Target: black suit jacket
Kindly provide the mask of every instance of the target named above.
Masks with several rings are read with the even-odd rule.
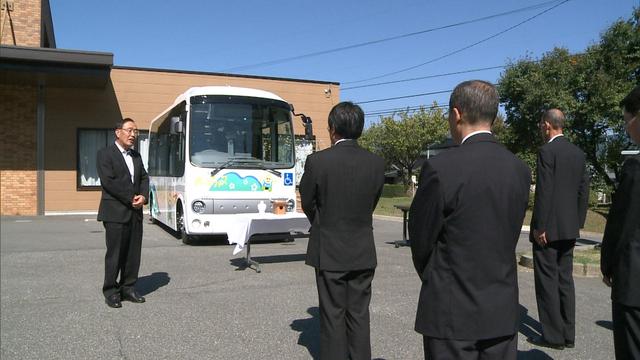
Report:
[[[620,182],[613,198],[613,203],[608,216],[601,251],[601,268],[603,275],[613,277],[612,300],[630,307],[640,307],[640,154],[626,160],[622,168]]]
[[[97,168],[101,183],[102,191],[98,214],[97,221],[124,223],[129,222],[132,216],[137,216],[141,221],[142,217],[142,209],[134,209],[131,204],[132,200],[135,195],[143,195],[148,201],[149,185],[149,179],[147,173],[144,168],[140,154],[134,150],[131,151],[134,167],[134,182],[132,183],[130,174],[125,161],[118,147],[113,143],[98,151],[97,158]]]
[[[563,135],[542,146],[538,152],[535,201],[531,224],[530,240],[533,240],[533,230],[544,231],[548,241],[575,239],[579,237],[579,229],[584,226],[588,206],[589,190],[589,184],[588,175],[585,168],[585,155],[578,147],[572,144]]]
[[[495,140],[492,134],[481,133],[470,137],[461,146],[440,154],[425,162],[421,172],[419,186],[410,208],[409,229],[414,266],[422,281],[415,326],[416,331],[430,337],[461,340],[487,339],[516,333],[519,320],[517,275],[515,250],[526,210],[531,179],[530,171],[526,165]]]
[[[311,224],[310,237],[307,252],[306,263],[320,270],[339,271],[349,271],[375,268],[377,264],[372,225],[372,215],[381,194],[384,182],[384,163],[383,159],[363,149],[353,140],[348,140],[339,143],[332,147],[307,156],[304,174],[300,183],[300,192],[303,209]]]

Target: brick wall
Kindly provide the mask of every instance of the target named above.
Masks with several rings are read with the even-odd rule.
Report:
[[[8,0],[13,2],[13,11],[7,13],[6,9],[1,12],[0,17],[0,23],[1,31],[0,44],[5,45],[11,45],[33,47],[40,47],[41,43],[41,0]]]
[[[37,88],[29,86],[0,85],[0,137],[0,183],[0,215],[37,215],[37,182],[36,159],[36,120]]]

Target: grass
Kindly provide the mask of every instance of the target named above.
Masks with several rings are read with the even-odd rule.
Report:
[[[574,252],[574,262],[582,264],[600,264],[600,249],[590,249],[588,250],[580,250]]]
[[[412,197],[382,197],[379,201],[378,205],[373,213],[377,215],[393,216],[402,217],[402,211],[394,207],[394,205],[407,205],[411,203]],[[582,230],[590,232],[603,233],[606,222],[606,216],[608,212],[608,208],[599,207],[588,211],[584,229]],[[524,225],[529,225],[531,220],[531,210],[527,210],[525,216]]]
[[[388,198],[384,197],[381,197],[375,210],[374,209],[374,214],[378,215],[393,216],[402,217],[402,211],[394,207],[394,205],[407,205],[411,203],[412,197],[392,197]]]
[[[606,216],[608,213],[608,208],[599,207],[595,209],[588,209],[587,216],[583,230],[588,232],[603,233],[606,223]],[[532,211],[528,209],[525,215],[524,225],[529,225],[531,221],[531,217]]]

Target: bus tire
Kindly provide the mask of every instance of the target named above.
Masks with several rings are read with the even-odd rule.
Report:
[[[192,238],[186,232],[184,214],[181,204],[178,208],[177,227],[178,227],[179,237],[184,244],[189,245],[192,243]]]

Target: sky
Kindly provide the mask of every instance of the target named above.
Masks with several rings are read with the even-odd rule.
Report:
[[[189,0],[173,1],[151,0],[108,1],[100,0],[50,0],[57,48],[109,52],[114,53],[114,65],[122,66],[227,73],[339,82],[341,89],[340,100],[359,103],[367,116],[367,124],[378,121],[381,112],[436,103],[446,105],[452,89],[461,81],[475,79],[497,82],[504,70],[501,66],[525,57],[536,59],[556,47],[564,47],[577,54],[599,41],[601,34],[616,20],[630,18],[634,7],[640,7],[640,0],[432,0],[362,0],[358,1],[340,0],[247,0],[225,1]],[[435,76],[476,69],[484,70],[451,75]]]

